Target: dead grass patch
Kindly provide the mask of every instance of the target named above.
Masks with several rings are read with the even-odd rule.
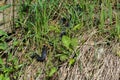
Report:
[[[100,36],[95,37],[96,33],[97,35],[97,30],[94,29],[94,31],[92,30],[85,33],[84,34],[84,35],[80,37],[80,39],[84,38],[85,42],[83,45],[80,41],[79,49],[78,49],[80,52],[79,56],[77,58],[75,65],[72,67],[62,66],[58,72],[60,76],[58,80],[119,80],[120,78],[120,59],[117,55],[116,57],[117,50],[118,52],[120,49],[120,44],[117,42],[113,42],[111,41],[109,45],[105,41],[105,39],[100,39],[99,40]],[[90,35],[87,34],[91,33],[90,34]]]

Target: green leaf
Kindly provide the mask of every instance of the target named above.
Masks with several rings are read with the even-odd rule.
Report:
[[[10,4],[6,5],[0,7],[0,11],[5,10],[5,9],[10,7],[12,5]]]
[[[4,79],[6,80],[10,80],[10,78],[8,77],[6,78]]]
[[[74,26],[72,30],[76,31],[77,30],[81,29],[83,25],[82,23],[80,24],[76,24],[78,25]]]
[[[74,49],[78,44],[78,39],[77,38],[73,38],[71,41],[71,45]]]
[[[8,60],[9,62],[13,60],[13,58],[14,58],[12,53],[9,53],[8,56]]]
[[[60,32],[60,29],[58,27],[54,26],[49,26],[49,31],[51,31]]]
[[[69,63],[70,66],[74,64],[75,63],[75,59],[71,59],[70,58]]]
[[[16,65],[14,68],[18,70],[20,68],[25,64],[19,64],[21,65]]]
[[[49,77],[53,76],[54,74],[57,70],[57,68],[56,67],[52,67],[49,74]]]
[[[0,50],[6,50],[8,46],[6,42],[2,42],[4,43],[0,43]]]
[[[19,44],[19,40],[18,42],[17,40],[13,42],[13,46],[17,46]]]
[[[6,68],[6,67],[3,69],[4,73],[8,73],[8,74],[16,70],[12,67]]]
[[[2,36],[7,36],[7,33],[5,31],[1,30],[0,31],[0,36],[1,36],[4,35]]]
[[[60,60],[63,61],[67,60],[68,58],[68,56],[64,54],[63,53],[60,57]]]
[[[4,79],[2,80],[10,80],[9,76],[7,75],[9,74],[5,74]]]
[[[66,48],[70,49],[69,48],[71,41],[69,37],[67,36],[63,36],[62,39],[63,44]]]
[[[0,74],[0,80],[3,80],[4,79],[4,75],[2,74]]]

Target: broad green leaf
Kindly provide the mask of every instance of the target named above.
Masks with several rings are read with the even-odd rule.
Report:
[[[63,44],[66,48],[70,49],[69,48],[71,41],[69,37],[67,36],[63,36],[62,39]]]
[[[49,74],[49,77],[53,76],[54,74],[57,70],[57,68],[56,67],[52,67]]]
[[[74,64],[75,63],[75,59],[71,59],[70,58],[69,63],[70,66]]]
[[[10,7],[12,5],[10,4],[6,5],[0,7],[0,11],[5,10],[5,9]]]
[[[7,49],[7,43],[5,42],[1,43],[0,44],[0,50],[4,50]]]

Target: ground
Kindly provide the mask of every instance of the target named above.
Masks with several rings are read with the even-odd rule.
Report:
[[[120,78],[120,23],[119,25],[120,20],[119,16],[120,14],[119,9],[120,11],[120,2],[116,0],[102,1],[101,0],[97,1],[96,0],[90,1],[86,1],[78,0],[74,1],[68,0],[64,1],[64,0],[59,1],[59,0],[44,1],[36,0],[38,1],[32,0],[22,0],[17,8],[18,9],[18,13],[17,17],[15,17],[14,26],[12,31],[8,33],[0,30],[0,57],[1,55],[0,62],[0,74],[1,72],[0,79],[3,80],[119,80]],[[43,62],[42,62],[30,57],[35,53],[41,56],[43,44],[47,46],[47,55]]]

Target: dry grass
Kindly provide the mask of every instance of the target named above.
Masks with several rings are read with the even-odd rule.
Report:
[[[95,36],[97,33],[96,29],[95,31],[92,30],[86,33],[81,37],[79,38],[83,38],[85,39],[86,37],[86,42],[83,44],[80,43],[79,48],[80,53],[78,57],[77,58],[75,65],[71,68],[67,67],[67,65],[62,66],[59,71],[60,72],[58,72],[60,76],[58,80],[119,80],[120,78],[120,59],[116,54],[120,49],[120,43],[116,42],[110,42],[110,45],[108,45],[104,42],[106,41],[99,40],[95,43],[94,39],[96,38]],[[89,32],[91,33],[90,36],[86,36],[90,33]],[[101,38],[98,35],[97,38]]]

